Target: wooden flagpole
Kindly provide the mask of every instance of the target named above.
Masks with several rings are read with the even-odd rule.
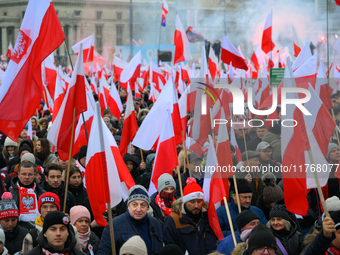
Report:
[[[236,247],[237,243],[234,230],[232,221],[228,205],[226,197],[224,196],[223,198],[225,205],[226,210],[229,223],[231,231],[234,244],[235,248]]]
[[[186,164],[188,167],[189,176],[192,177],[191,171],[189,167],[189,163],[187,151],[185,137],[184,139],[184,134],[183,130],[181,130],[183,142],[184,150],[184,171],[186,171]]]
[[[235,173],[233,176],[233,180],[235,189],[235,193],[236,199],[237,204],[239,213],[241,213],[241,208],[240,203],[238,190],[236,178]]]
[[[143,151],[140,147],[141,160],[143,162],[144,162]]]
[[[115,241],[114,236],[114,232],[112,220],[111,203],[107,203],[108,213],[109,223],[110,235],[111,243],[112,255],[116,255]]]
[[[73,109],[72,127],[72,131],[71,135],[70,146],[68,162],[67,174],[66,181],[65,193],[64,200],[63,211],[65,214],[66,209],[67,195],[68,190],[69,176],[71,160],[71,157],[73,145],[74,128],[75,116],[76,108]]]

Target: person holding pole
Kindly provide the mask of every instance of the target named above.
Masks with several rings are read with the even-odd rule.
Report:
[[[241,209],[241,211],[250,210],[256,213],[263,224],[268,223],[262,210],[254,206],[251,206],[252,196],[252,189],[249,183],[244,179],[240,179],[237,183],[239,198]],[[230,224],[228,220],[226,210],[223,205],[216,210],[220,225],[222,232],[225,237],[231,235],[231,231]],[[236,218],[239,214],[238,207],[236,203],[236,196],[234,187],[232,187],[233,194],[233,198],[228,205],[230,213],[232,219],[232,223],[235,231],[238,230],[236,220]]]
[[[145,188],[140,185],[134,185],[129,191],[129,195],[127,204],[128,208],[127,212],[114,218],[112,222],[113,224],[115,242],[116,254],[120,254],[120,250],[124,243],[131,237],[137,235],[142,238],[146,245],[149,255],[157,255],[163,244],[162,227],[158,220],[151,216],[147,215],[150,204],[150,198]],[[112,255],[110,233],[109,226],[106,226],[103,231],[99,248],[97,255]]]
[[[173,211],[165,220],[163,228],[164,241],[165,245],[172,244],[179,246],[184,253],[188,251],[189,255],[205,255],[216,249],[217,238],[209,224],[207,213],[204,209],[208,207],[203,208],[204,196],[203,190],[196,182],[196,178],[189,177],[187,180],[187,184],[183,192],[183,198],[176,200],[173,206]]]

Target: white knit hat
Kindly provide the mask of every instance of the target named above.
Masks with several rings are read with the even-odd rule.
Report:
[[[338,197],[337,196],[333,196],[329,198],[324,202],[326,202],[326,206],[329,212],[330,211],[340,211],[340,201]]]
[[[26,153],[22,156],[21,161],[22,162],[27,161],[33,163],[31,164],[35,164],[35,158],[33,154],[28,152],[29,153]]]
[[[137,235],[128,239],[123,245],[120,250],[119,255],[129,254],[132,255],[147,255],[147,249],[145,243],[141,237]]]
[[[17,146],[19,145],[14,141],[12,140],[8,137],[6,137],[4,144],[5,147],[10,146],[18,147]]]

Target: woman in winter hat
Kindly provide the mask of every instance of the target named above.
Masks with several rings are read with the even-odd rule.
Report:
[[[19,150],[17,142],[16,142],[12,140],[8,137],[7,136],[4,143],[4,147],[2,153],[2,154],[6,162],[6,167],[0,169],[2,173],[3,172],[8,173],[9,169],[8,170],[10,160],[19,154]]]

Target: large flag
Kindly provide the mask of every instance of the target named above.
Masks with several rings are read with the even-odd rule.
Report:
[[[127,84],[130,83],[131,92],[132,91],[134,91],[134,85],[137,79],[140,75],[140,70],[142,59],[141,51],[139,51],[131,60],[121,73],[120,78],[120,84],[121,88],[125,88],[127,91]]]
[[[85,176],[89,200],[95,220],[100,226],[105,226],[108,224],[102,214],[107,210],[107,203],[111,203],[111,207],[113,207],[120,203],[122,199],[126,199],[128,196],[128,190],[135,185],[134,181],[122,158],[116,143],[112,135],[101,117],[99,104],[97,103],[91,130],[86,158],[86,172]]]
[[[191,60],[192,58],[190,51],[188,39],[185,32],[179,17],[177,13],[176,15],[176,28],[174,36],[174,44],[176,48],[175,51],[174,60],[174,64],[185,61]]]
[[[53,5],[52,1],[44,0],[37,0],[35,1],[29,1],[21,26],[13,52],[0,89],[0,123],[1,131],[11,138],[12,140],[16,141],[25,125],[39,106],[40,102],[43,97],[42,94],[43,88],[41,64],[45,58],[61,45],[65,37]]]
[[[53,124],[49,130],[47,138],[57,147],[58,154],[61,160],[68,160],[70,147],[71,142],[74,143],[75,140],[71,141],[72,134],[72,126],[76,121],[81,113],[87,110],[86,96],[85,79],[83,65],[82,47],[80,47],[80,51],[77,59],[74,71],[72,75],[70,83],[64,100]],[[75,116],[75,119],[72,117]]]
[[[294,52],[294,56],[297,57],[301,51],[301,50],[303,46],[303,44],[296,31],[294,27],[295,26],[292,26],[293,32],[293,38]]]
[[[221,60],[224,63],[228,63],[232,62],[233,67],[243,69],[247,71],[248,69],[248,67],[245,61],[242,56],[242,55],[227,38],[223,33],[222,43]]]
[[[88,62],[92,62],[94,58],[94,45],[95,37],[94,32],[93,34],[88,37],[87,37],[76,44],[72,46],[72,50],[78,55],[80,50],[80,44],[82,44],[83,52],[83,61],[84,63]]]
[[[315,88],[316,93],[317,93],[325,106],[329,110],[333,108],[330,94],[330,89],[328,85],[325,69],[324,63],[322,59],[320,59],[319,70],[316,81]]]
[[[133,139],[138,129],[136,115],[133,102],[133,96],[129,85],[128,88],[127,102],[126,106],[124,123],[121,136],[120,147],[120,152],[123,157],[127,152],[128,150],[128,147]]]
[[[154,162],[149,190],[150,195],[156,192],[158,187],[158,179],[162,174],[167,173],[172,175],[172,171],[178,164],[178,160],[176,148],[175,137],[171,116],[170,109],[166,110],[160,134]]]
[[[271,51],[272,51],[275,46],[275,45],[272,40],[272,10],[271,10],[269,15],[267,16],[263,32],[262,41],[262,49],[266,54]]]
[[[168,4],[167,4],[166,0],[163,0],[162,9],[162,13],[161,26],[165,27],[166,25],[166,16],[169,10],[168,8]]]

